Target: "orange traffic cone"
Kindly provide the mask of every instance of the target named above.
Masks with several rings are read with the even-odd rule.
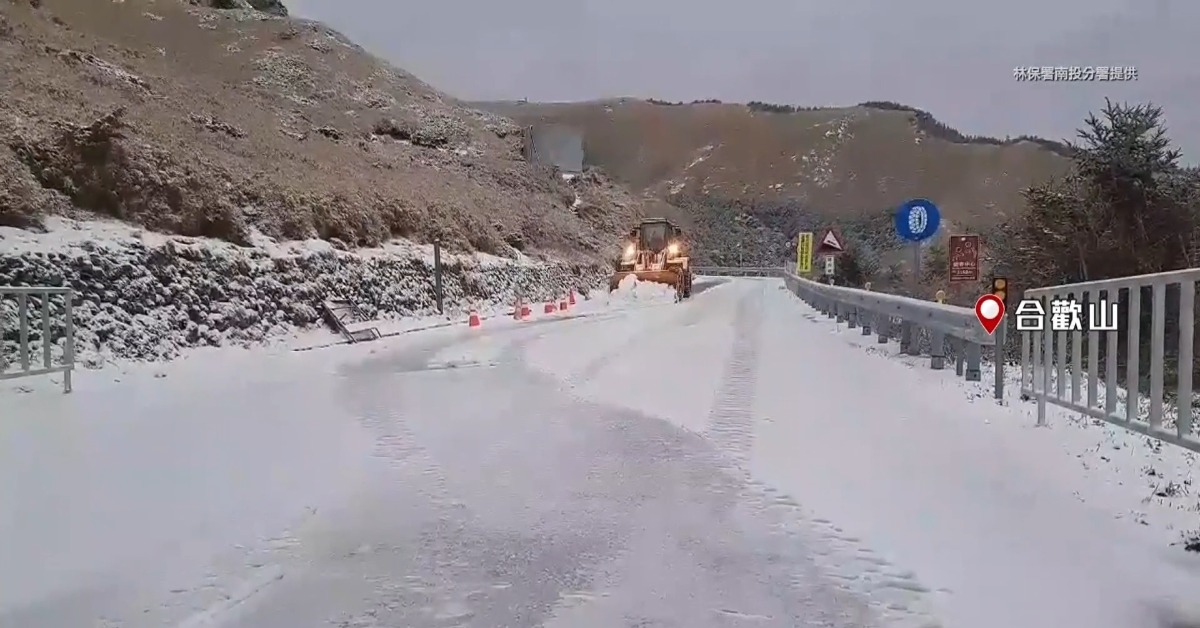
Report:
[[[560,299],[558,307],[560,311],[566,311],[568,308],[568,301],[566,296],[564,296]]]
[[[556,309],[555,305],[553,301],[549,301],[544,304],[544,314],[550,314],[554,313]]]
[[[481,317],[475,309],[472,309],[470,312],[468,321],[469,327],[473,328],[477,328],[481,326]]]
[[[523,320],[528,318],[531,314],[531,308],[525,303],[521,297],[517,297],[514,306],[513,316],[515,320]]]
[[[573,289],[569,291],[568,304],[572,306],[576,304],[575,292]]]

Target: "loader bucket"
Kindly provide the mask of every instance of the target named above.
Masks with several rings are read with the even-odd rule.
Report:
[[[640,270],[636,271],[623,271],[615,273],[610,280],[610,291],[615,290],[623,279],[630,275],[635,275],[639,281],[646,281],[673,286],[678,286],[680,279],[679,273],[673,270]]]

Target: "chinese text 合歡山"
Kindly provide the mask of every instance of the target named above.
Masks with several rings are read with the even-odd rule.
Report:
[[[1085,304],[1075,299],[1058,298],[1051,301],[1049,314],[1041,300],[1035,299],[1025,299],[1020,302],[1015,313],[1017,331],[1043,331],[1047,329],[1056,332],[1079,331],[1115,331],[1119,329],[1119,303],[1102,300]],[[1088,325],[1084,325],[1084,311]]]

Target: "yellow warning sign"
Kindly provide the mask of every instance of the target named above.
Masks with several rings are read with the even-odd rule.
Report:
[[[797,255],[796,274],[810,273],[812,271],[814,234],[813,232],[799,232],[797,238]]]

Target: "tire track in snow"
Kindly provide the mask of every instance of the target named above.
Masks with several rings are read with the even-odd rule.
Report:
[[[757,378],[762,321],[762,290],[756,290],[740,298],[734,320],[735,334],[731,353],[726,363],[722,379],[722,385],[709,415],[704,435],[725,455],[729,458],[728,462],[736,469],[743,470],[753,449],[754,426],[753,409]]]
[[[406,399],[422,386],[413,378],[431,377],[430,360],[440,351],[477,339],[478,335],[462,335],[422,342],[412,347],[386,350],[340,369],[338,388],[349,412],[373,439],[369,456],[380,464],[370,484],[334,513],[324,513],[300,539],[287,538],[301,559],[285,564],[267,589],[246,589],[255,599],[215,605],[211,610],[196,615],[186,628],[283,626],[322,623],[346,627],[370,627],[381,610],[419,599],[419,625],[456,626],[461,601],[441,573],[446,566],[438,560],[444,552],[439,539],[459,536],[472,518],[465,504],[451,493],[444,472],[408,424]]]
[[[758,481],[751,480],[748,485],[749,493],[781,533],[813,549],[820,568],[843,592],[866,600],[874,615],[887,625],[899,628],[934,628],[941,626],[935,608],[935,598],[950,592],[930,590],[922,584],[916,574],[896,565],[874,550],[864,541],[844,531],[833,522],[808,513],[794,497]],[[772,297],[783,301],[773,312],[786,312],[800,303],[789,293],[784,292]],[[802,316],[814,322],[821,322],[821,318],[802,308]]]
[[[674,312],[663,320],[644,327],[616,345],[590,360],[576,371],[564,378],[569,389],[581,387],[628,353],[631,348],[640,346],[660,335],[664,328],[687,327],[696,325],[714,313],[712,307],[704,307],[705,303],[693,299],[674,306],[681,311]]]
[[[362,388],[362,395],[357,395],[359,419],[362,425],[376,435],[373,456],[381,461],[394,473],[396,482],[412,477],[411,488],[431,506],[439,523],[431,548],[422,542],[422,549],[430,554],[414,560],[417,571],[404,577],[383,573],[364,575],[363,580],[371,583],[372,591],[359,609],[341,609],[335,625],[366,628],[375,625],[381,612],[393,609],[405,601],[418,599],[423,602],[429,624],[449,627],[465,625],[473,616],[457,591],[454,583],[436,574],[445,565],[437,564],[438,539],[462,535],[472,516],[465,502],[453,495],[445,473],[429,450],[422,445],[400,410],[404,406],[400,398],[385,398],[378,393],[381,389],[395,391],[397,396],[403,395],[412,383],[381,384],[378,379],[392,377],[421,377],[437,354],[458,345],[473,342],[473,336],[429,342],[416,349],[405,352],[391,361],[391,374],[365,375],[351,385]],[[389,549],[367,543],[347,556],[352,564],[360,560],[369,561]],[[354,574],[354,567],[346,566],[347,573]],[[359,567],[367,572],[380,570]]]
[[[432,395],[438,390],[459,390],[465,399],[498,389],[491,382],[502,373],[520,346],[550,331],[551,327],[534,325],[497,330],[440,342],[373,361],[377,369],[355,369],[345,388],[361,424],[375,435],[374,457],[387,469],[376,485],[326,530],[312,558],[313,567],[294,578],[296,584],[237,626],[292,625],[319,620],[345,628],[374,628],[384,625],[444,628],[518,624],[529,599],[546,595],[548,575],[568,583],[581,578],[553,557],[562,551],[560,539],[540,539],[535,531],[517,535],[487,524],[489,495],[478,491],[481,479],[469,480],[475,467],[448,450],[447,431],[432,414],[442,405]],[[505,343],[497,358],[499,369],[430,369],[430,360],[455,345],[479,341]],[[518,430],[491,441],[483,452],[511,450],[514,439],[535,443],[537,434]],[[487,411],[512,416],[523,399],[510,390]]]
[[[861,609],[884,625],[900,628],[931,628],[939,626],[931,609],[930,593],[911,573],[898,568],[829,521],[807,517],[795,499],[751,477],[748,467],[754,446],[755,411],[760,363],[760,351],[765,323],[765,290],[759,290],[742,297],[735,316],[735,338],[724,373],[722,387],[710,413],[705,437],[715,445],[725,469],[742,480],[738,485],[739,501],[756,516],[770,521],[777,549],[782,553],[805,547],[813,554],[812,561],[819,575],[803,570],[796,571],[794,586],[811,588],[814,580],[832,583],[830,595],[840,599],[842,608]]]
[[[423,419],[425,425],[409,426],[406,417],[383,408],[367,419],[381,434],[380,454],[393,462],[397,469],[420,473],[431,484],[423,493],[438,505],[437,526],[416,536],[408,548],[376,548],[380,556],[347,571],[371,582],[374,589],[354,612],[341,611],[334,625],[350,628],[375,628],[382,625],[427,626],[440,628],[495,625],[532,626],[538,608],[547,606],[554,597],[587,597],[587,576],[578,565],[561,557],[578,551],[570,537],[559,538],[534,528],[518,533],[488,524],[490,496],[477,491],[488,482],[464,483],[462,460],[451,454],[448,469],[437,463],[436,455],[448,453],[446,435]],[[528,417],[522,408],[530,398],[524,382],[513,387],[503,401],[490,407],[488,412],[521,419],[503,422],[508,427],[478,453],[485,460],[492,451],[509,453],[537,442],[540,431],[571,423],[571,416],[555,414],[548,424],[541,414]],[[444,371],[428,376],[459,381],[465,397],[477,396],[517,360],[523,347],[552,331],[539,326],[506,330],[497,359],[499,369],[485,373]],[[427,359],[450,345],[423,352]],[[581,547],[584,556],[595,550]],[[455,486],[467,492],[457,494]]]
[[[667,427],[669,423],[655,419],[649,434],[642,430],[628,432],[631,438],[642,438],[663,466],[692,468],[686,475],[659,471],[651,477],[669,476],[676,479],[668,489],[682,504],[645,504],[647,523],[637,526],[629,544],[592,572],[594,579],[589,589],[562,596],[546,628],[575,627],[698,625],[711,626],[795,626],[802,619],[814,625],[863,628],[879,626],[863,598],[841,588],[818,567],[809,547],[782,533],[754,491],[745,469],[729,463],[734,457],[742,462],[750,451],[753,401],[762,316],[761,291],[756,290],[738,301],[736,319],[737,339],[728,363],[721,405],[711,412],[713,429],[706,436]],[[587,417],[603,423],[602,415],[638,415],[632,410],[581,399],[576,420]],[[749,568],[742,557],[723,549],[713,556],[707,553],[731,545],[752,547],[763,564]],[[701,564],[722,565],[699,583],[688,572],[694,560]],[[740,587],[746,580],[767,584],[771,599],[758,597],[753,587]],[[664,587],[646,573],[664,573],[667,581],[679,580],[688,584]],[[631,602],[650,589],[655,602]],[[681,593],[691,601],[686,608],[673,607]],[[531,376],[550,382],[549,377],[537,372]],[[721,530],[705,533],[689,526]],[[679,551],[690,558],[680,561]],[[714,591],[705,588],[719,582]]]
[[[431,502],[440,506],[449,505],[457,509],[458,505],[449,498],[444,477],[436,463],[420,445],[398,410],[402,405],[398,399],[384,399],[377,393],[380,389],[379,379],[399,375],[418,374],[427,369],[430,360],[440,352],[456,345],[471,342],[471,336],[432,341],[398,355],[390,362],[391,372],[365,376],[360,379],[352,379],[347,394],[356,401],[356,410],[360,423],[375,435],[374,457],[382,461],[393,470],[403,472],[413,469],[429,481],[432,489],[424,491]],[[382,388],[403,392],[403,384],[397,383],[394,388]]]
[[[260,599],[269,604],[272,592],[295,583],[304,586],[304,578],[309,575],[304,563],[314,558],[301,539],[329,522],[327,514],[313,511],[291,528],[264,540],[258,546],[246,547],[214,560],[204,583],[197,587],[175,589],[173,606],[186,606],[190,613],[176,628],[217,628],[227,626],[242,626],[247,614],[252,618]],[[341,384],[343,396],[360,423],[375,438],[371,454],[392,470],[402,473],[416,473],[422,481],[412,483],[420,488],[428,501],[442,508],[454,506],[435,463],[423,453],[405,424],[394,412],[395,406],[370,395],[360,395],[356,383],[370,378],[364,373],[374,371],[394,375],[408,371],[419,371],[430,356],[468,338],[451,338],[422,343],[411,349],[365,360],[369,368],[351,367],[340,372],[338,377],[350,381],[349,385]],[[298,577],[302,582],[292,583]]]
[[[789,495],[752,479],[747,485],[746,498],[756,504],[759,511],[768,518],[781,536],[811,549],[817,565],[824,577],[831,580],[842,594],[862,600],[879,622],[891,628],[936,628],[940,626],[933,604],[935,593],[922,585],[916,575],[895,565],[854,536],[847,533],[830,521],[822,518],[809,516],[801,505]]]

